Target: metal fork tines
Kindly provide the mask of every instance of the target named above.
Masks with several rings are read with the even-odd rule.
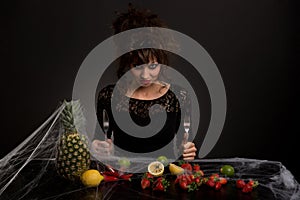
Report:
[[[191,126],[190,120],[190,116],[186,115],[185,114],[184,120],[183,127],[184,125],[185,133],[185,141],[186,139],[185,144],[188,140],[189,136],[190,124]]]

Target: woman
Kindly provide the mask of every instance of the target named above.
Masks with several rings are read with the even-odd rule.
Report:
[[[197,150],[193,142],[185,142],[186,138],[183,136],[184,130],[180,127],[181,117],[183,113],[189,113],[190,102],[185,90],[175,85],[168,84],[164,80],[164,71],[168,63],[168,59],[167,52],[160,49],[156,49],[147,48],[132,51],[121,56],[120,61],[120,66],[117,72],[119,80],[126,73],[132,77],[117,85],[110,85],[102,89],[98,95],[97,112],[97,116],[101,127],[103,128],[103,111],[105,110],[109,116],[110,124],[107,134],[107,139],[103,141],[95,139],[92,144],[93,149],[96,153],[103,154],[110,154],[114,145],[129,152],[138,153],[144,153],[153,152],[163,148],[173,142],[178,149],[182,148],[182,158],[185,160],[194,160]],[[141,27],[165,27],[164,23],[155,15],[151,14],[149,10],[137,10],[130,5],[129,6],[128,12],[120,14],[113,24],[115,34],[128,30]],[[115,121],[113,115],[113,111],[119,116],[129,113],[132,120],[139,126],[144,127],[148,125],[156,119],[160,119],[161,115],[166,114],[166,121],[161,130],[156,134],[149,137],[135,137],[122,130]],[[173,140],[177,133],[179,140]],[[161,108],[153,107],[157,103]]]

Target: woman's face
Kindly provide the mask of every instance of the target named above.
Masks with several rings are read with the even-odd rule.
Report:
[[[157,61],[156,57],[152,59],[149,59],[149,63],[144,64],[140,65],[131,64],[131,70],[130,70],[135,79],[135,80],[139,85],[143,87],[147,87],[149,86],[157,80],[160,72],[161,66]]]

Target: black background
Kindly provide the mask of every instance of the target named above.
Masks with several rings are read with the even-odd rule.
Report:
[[[221,136],[218,142],[207,158],[234,157],[241,157],[272,160],[280,161],[300,180],[298,139],[299,103],[296,96],[299,91],[298,75],[295,70],[300,66],[297,58],[299,54],[299,40],[298,17],[296,13],[297,1],[280,0],[248,1],[231,0],[223,1],[214,0],[202,2],[196,1],[153,0],[151,1],[132,1],[135,5],[151,9],[167,22],[170,28],[181,32],[191,37],[203,46],[210,55],[218,67],[221,74],[226,88],[228,105],[226,122]],[[33,0],[23,1],[19,0],[1,6],[1,31],[0,35],[1,77],[1,151],[0,157],[2,158],[38,128],[59,105],[60,100],[71,99],[73,85],[77,71],[84,59],[92,49],[112,34],[111,25],[115,10],[123,10],[127,8],[127,1],[122,0],[114,1],[45,1]]]

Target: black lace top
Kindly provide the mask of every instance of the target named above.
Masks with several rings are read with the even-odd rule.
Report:
[[[109,118],[110,125],[108,131],[107,137],[110,138],[113,130],[114,144],[124,150],[136,153],[148,153],[160,149],[170,143],[176,134],[177,133],[181,133],[176,137],[181,138],[185,130],[180,126],[181,118],[183,112],[189,113],[190,104],[190,100],[187,95],[186,91],[176,86],[171,85],[167,92],[161,97],[151,100],[143,100],[130,98],[121,93],[118,87],[114,95],[113,101],[115,101],[113,108],[111,108],[111,101],[114,88],[114,85],[110,85],[99,91],[97,106],[97,114],[98,122],[103,130],[103,108],[107,111]],[[127,112],[138,127],[139,126],[147,126],[153,118],[158,117],[162,112],[166,112],[166,121],[162,128],[158,133],[153,135],[150,137],[135,137],[123,131],[116,123],[113,117],[111,109],[116,109],[113,111],[119,115],[123,115]],[[155,103],[163,107],[165,111],[162,110],[158,107],[151,108]]]

